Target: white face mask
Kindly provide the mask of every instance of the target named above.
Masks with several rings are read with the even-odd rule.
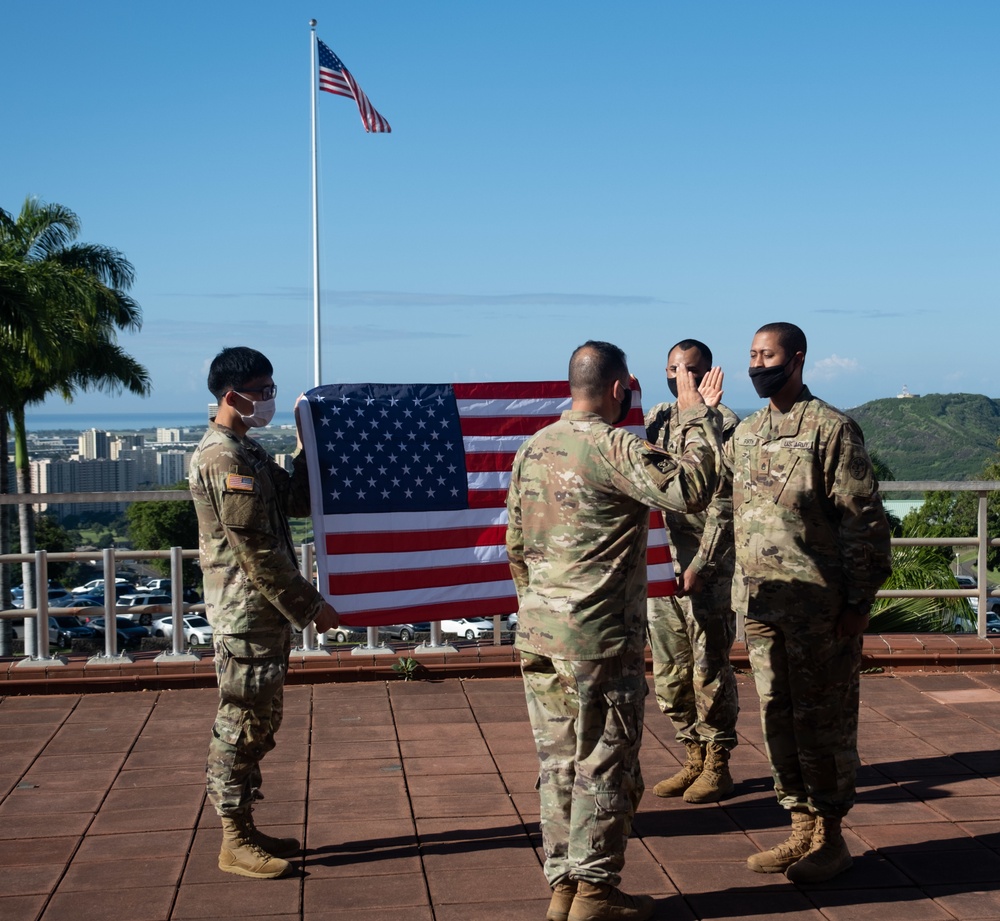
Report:
[[[251,402],[253,406],[253,412],[249,415],[240,414],[241,421],[249,427],[263,427],[268,425],[271,421],[275,412],[275,402],[274,398],[264,401],[253,401],[243,393],[239,394]]]

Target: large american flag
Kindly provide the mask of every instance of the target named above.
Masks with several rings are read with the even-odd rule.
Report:
[[[391,127],[384,117],[377,112],[343,63],[332,50],[317,38],[319,63],[319,89],[324,91],[354,99],[357,104],[366,132],[391,132]]]
[[[309,469],[320,588],[347,625],[367,626],[512,613],[518,606],[506,554],[506,497],[514,455],[522,442],[571,407],[568,382],[551,382],[436,384],[349,384],[320,386],[308,392],[298,409]],[[647,552],[650,596],[674,594],[674,574],[661,515],[653,511]],[[642,409],[635,402],[625,423],[644,438]]]

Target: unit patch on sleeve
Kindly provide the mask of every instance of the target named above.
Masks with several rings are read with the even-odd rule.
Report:
[[[867,461],[863,456],[857,455],[851,459],[849,466],[849,471],[852,477],[858,480],[863,480],[868,476],[869,470],[869,466]]]

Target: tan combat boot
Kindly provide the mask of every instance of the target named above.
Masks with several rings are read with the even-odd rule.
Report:
[[[302,848],[298,839],[291,837],[276,837],[266,834],[256,827],[251,811],[246,815],[249,837],[253,844],[275,857],[287,857],[294,856],[300,853]]]
[[[577,881],[573,880],[566,880],[556,884],[553,888],[553,894],[547,912],[545,921],[568,921],[568,915],[578,888]]]
[[[808,854],[787,869],[786,875],[788,879],[796,883],[819,883],[829,880],[850,868],[853,861],[842,835],[840,816],[835,818],[819,816],[816,821],[816,825],[812,839],[812,846]]]
[[[284,859],[272,856],[252,841],[246,814],[222,818],[223,840],[219,858],[219,868],[224,871],[256,879],[271,879],[283,876],[290,870],[291,864]]]
[[[706,747],[704,766],[700,776],[684,791],[683,798],[688,803],[711,803],[719,801],[733,792],[734,784],[729,768],[730,753],[728,749],[711,741]]]
[[[792,833],[788,839],[772,848],[750,856],[747,861],[748,868],[758,873],[776,873],[783,872],[805,856],[811,850],[816,819],[811,813],[794,811],[791,813]]]
[[[698,779],[704,767],[705,749],[701,743],[690,741],[685,741],[687,758],[680,771],[668,778],[657,783],[653,789],[654,794],[660,797],[671,797],[680,795]]]
[[[577,892],[569,912],[568,921],[645,921],[652,915],[654,904],[652,897],[644,895],[631,896],[608,884],[593,884],[579,879]]]

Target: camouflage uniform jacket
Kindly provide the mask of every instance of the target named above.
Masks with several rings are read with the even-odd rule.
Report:
[[[294,458],[295,472],[291,475],[275,463],[257,442],[213,422],[193,455],[190,473],[190,486],[199,522],[201,566],[203,570],[207,615],[217,634],[240,634],[266,642],[281,635],[290,623],[302,628],[314,619],[324,601],[315,586],[300,574],[286,515],[309,515],[309,486],[303,453]]]
[[[732,474],[726,466],[720,473],[719,482],[708,508],[695,514],[685,514],[667,511],[664,515],[675,559],[683,570],[709,574],[715,567],[719,560],[733,550]],[[645,422],[648,440],[674,454],[682,452],[681,425],[675,403],[662,403],[653,407],[646,413]],[[732,410],[720,404],[718,410],[721,415],[721,436],[723,443],[728,441],[740,420]]]
[[[523,651],[553,658],[587,660],[604,658],[644,648],[647,575],[646,558],[649,506],[691,512],[705,508],[714,491],[721,459],[717,419],[703,407],[690,410],[683,417],[684,454],[671,455],[619,428],[612,427],[594,413],[570,410],[522,444],[515,457],[507,503],[508,515],[507,552],[519,600],[517,647]]]
[[[815,397],[805,387],[788,413],[779,416],[766,407],[741,422],[723,450],[732,467],[736,550],[736,569],[733,586],[733,610],[765,623],[781,621],[783,613],[806,615],[838,612],[844,604],[869,604],[891,570],[890,531],[878,491],[878,485],[860,428],[847,415]]]

